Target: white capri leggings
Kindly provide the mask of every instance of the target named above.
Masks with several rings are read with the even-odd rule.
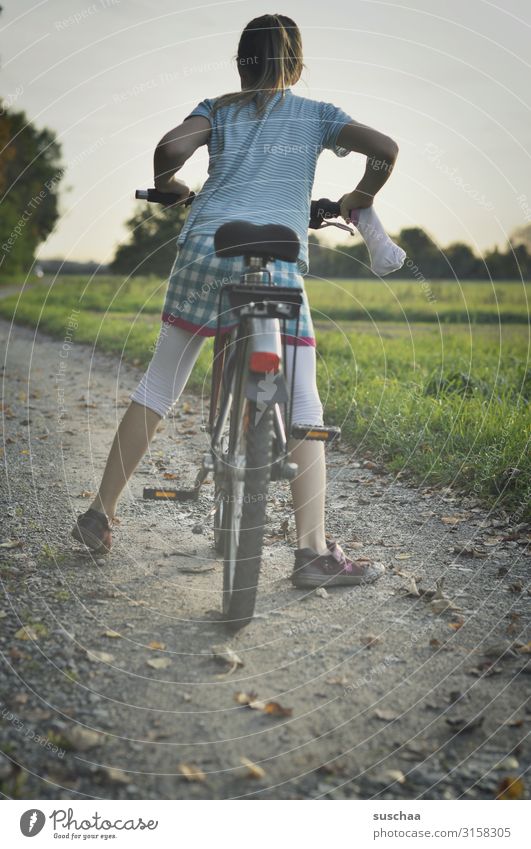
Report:
[[[137,388],[129,398],[134,401],[153,410],[162,417],[166,416],[181,394],[189,378],[205,338],[170,324],[163,324],[158,339],[153,357]],[[295,379],[293,403],[293,423],[323,425],[323,410],[316,383],[316,354],[315,347],[304,345],[298,347],[296,359]],[[286,376],[291,386],[294,346],[288,344],[286,348],[287,356]]]

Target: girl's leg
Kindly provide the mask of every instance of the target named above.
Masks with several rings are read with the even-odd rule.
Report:
[[[105,514],[110,518],[114,517],[118,500],[126,484],[145,453],[161,419],[165,417],[184,389],[203,343],[204,338],[174,326],[163,323],[151,363],[131,397],[132,401],[117,430],[106,465],[99,490],[91,508]]]
[[[326,469],[324,443],[320,442],[290,439],[288,445],[291,460],[299,466],[298,475],[291,482],[291,488],[296,526],[298,548],[309,548],[318,554],[328,554],[325,536]],[[295,367],[295,380],[293,400],[293,422],[303,424],[323,424],[323,410],[316,383],[316,347],[306,346],[298,346]],[[294,345],[288,345],[286,374],[291,386]]]

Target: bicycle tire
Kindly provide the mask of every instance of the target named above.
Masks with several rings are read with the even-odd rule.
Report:
[[[216,506],[214,518],[214,546],[217,553],[221,555],[225,554],[225,536],[226,528],[224,523],[226,522],[226,509],[229,496],[226,487],[216,484],[215,495]]]
[[[246,413],[248,425],[245,431],[245,474],[236,558],[234,562],[228,551],[230,545],[231,523],[235,514],[236,502],[232,490],[223,510],[225,544],[223,586],[224,615],[227,626],[234,631],[244,628],[253,619],[260,570],[267,502],[267,493],[270,480],[274,432],[273,427],[273,409],[268,407],[257,420],[256,402],[246,400]]]

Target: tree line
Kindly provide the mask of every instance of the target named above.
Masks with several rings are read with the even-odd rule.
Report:
[[[59,186],[64,173],[61,161],[61,150],[53,132],[48,129],[37,129],[27,118],[24,112],[14,111],[6,101],[0,100],[0,269],[1,275],[25,273],[33,266],[37,249],[53,230],[59,215]],[[421,227],[403,228],[394,239],[406,251],[407,260],[394,277],[407,279],[508,280],[531,279],[531,224],[514,233],[503,250],[493,248],[480,257],[465,242],[455,242],[441,249]],[[142,203],[127,222],[128,238],[118,246],[110,266],[110,272],[122,275],[140,275],[151,274],[164,277],[169,274],[176,252],[176,239],[184,223],[187,212],[181,207],[167,209]],[[362,278],[371,275],[367,249],[359,237],[350,245],[347,237],[339,244],[332,246],[312,234],[309,242],[310,272],[313,277]]]
[[[392,276],[404,279],[508,280],[531,279],[531,247],[524,238],[519,238],[518,243],[509,241],[504,251],[495,248],[478,257],[467,243],[457,242],[441,249],[422,228],[403,228],[394,239],[406,252],[407,259],[402,268]],[[118,247],[110,268],[114,273],[130,275],[151,274],[167,277],[176,254],[175,242],[187,214],[182,208],[165,209],[144,203],[127,222],[129,239]],[[312,234],[309,243],[310,272],[312,276],[339,278],[365,278],[370,275],[370,261],[365,245],[359,238],[350,246],[347,240],[333,247]]]

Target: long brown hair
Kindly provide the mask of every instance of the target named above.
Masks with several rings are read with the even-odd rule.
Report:
[[[302,56],[302,42],[300,30],[292,19],[283,15],[271,15],[267,14],[251,20],[244,29],[240,38],[236,60],[242,83],[242,91],[229,93],[217,98],[214,104],[214,111],[226,105],[237,104],[236,112],[246,104],[255,101],[257,116],[262,116],[268,103],[277,91],[282,91],[284,96],[284,90],[299,80],[304,66]]]

